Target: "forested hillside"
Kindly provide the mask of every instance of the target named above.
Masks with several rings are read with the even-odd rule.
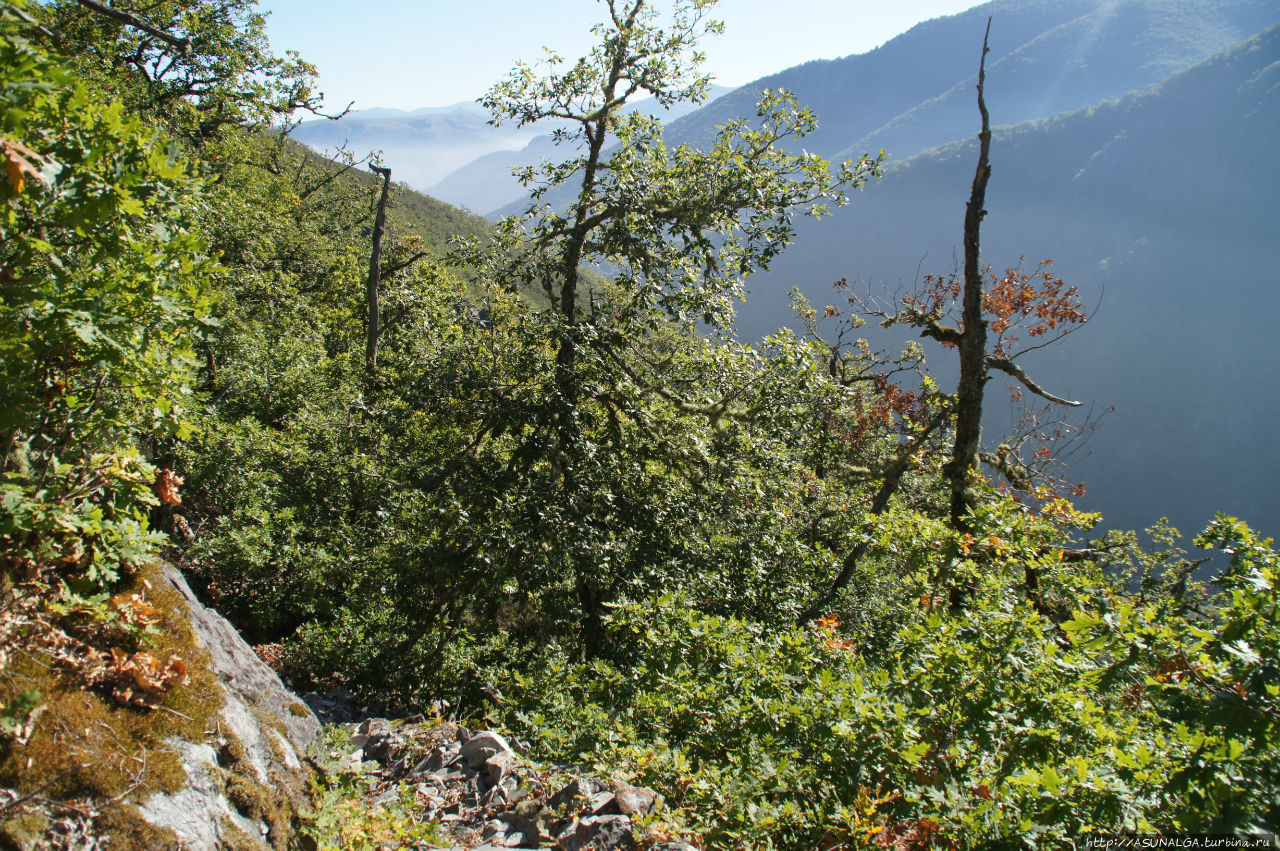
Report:
[[[1000,22],[993,34],[988,72],[999,124],[1012,124],[1079,108],[1149,86],[1277,23],[1274,3],[1262,0],[992,0],[960,14],[924,22],[872,51],[839,59],[815,61],[758,80],[671,126],[672,138],[706,142],[718,124],[751,111],[752,101],[763,88],[784,88],[794,92],[824,119],[809,142],[812,149],[835,161],[882,149],[898,160],[965,136],[956,129],[972,123],[973,43],[980,41],[988,16]]]
[[[698,44],[719,30],[710,1],[606,0],[592,55],[539,73],[520,65],[485,96],[495,121],[516,126],[562,120],[564,162],[545,164],[523,213],[493,226],[395,188],[398,162],[323,161],[279,133],[286,118],[317,109],[314,68],[268,44],[253,0],[0,1],[0,372],[4,450],[0,499],[0,825],[5,842],[60,843],[66,832],[31,808],[58,807],[118,846],[163,847],[177,840],[103,814],[184,782],[166,731],[181,721],[221,763],[241,759],[199,704],[171,626],[154,614],[147,566],[170,561],[299,689],[338,690],[402,716],[499,728],[528,745],[472,761],[475,800],[526,820],[525,848],[765,849],[1073,847],[1087,834],[1275,833],[1280,826],[1280,567],[1271,541],[1224,513],[1189,542],[1162,526],[1144,543],[1072,505],[1074,473],[1051,424],[1071,409],[1051,365],[1087,332],[1091,302],[1041,258],[1035,220],[1021,216],[1028,260],[986,269],[1018,156],[1060,133],[990,132],[984,109],[995,104],[996,61],[971,44],[974,147],[959,146],[891,170],[875,155],[833,167],[809,149],[818,119],[789,92],[773,91],[699,145],[666,146],[660,119],[625,106],[640,97],[691,104],[708,93]],[[839,206],[893,222],[887,187],[927,174],[960,251],[955,261],[885,300],[846,282],[830,299],[792,301],[800,326],[748,342],[733,332],[743,294],[815,226],[851,252]],[[243,840],[243,847],[468,847],[480,840],[431,808],[431,755],[407,753],[399,769],[416,784],[376,786],[350,753],[319,760],[309,808],[228,789],[238,806],[285,826]],[[1155,146],[1115,116],[1150,112],[1156,138],[1185,102],[1164,96],[1237,80],[1222,119],[1269,103],[1273,31],[1147,95],[1058,120],[1075,137],[1124,138],[1073,170],[1077,208],[1087,217],[1126,141]],[[588,795],[568,794],[559,823],[535,823],[552,791],[510,773],[536,778],[576,767],[657,792],[641,815],[617,817]],[[880,351],[858,338],[879,321],[945,345]],[[1008,402],[1002,385],[1014,384],[1030,419],[999,432],[983,414]],[[1271,174],[1247,128],[1229,150],[1265,185]],[[112,734],[100,762],[81,762],[77,742],[91,725]],[[1202,584],[1195,551],[1223,554],[1223,570]],[[1153,293],[1133,323],[1162,319]],[[966,181],[932,180],[954,161]],[[1147,255],[1122,258],[1135,276]],[[499,740],[465,735],[460,748]]]

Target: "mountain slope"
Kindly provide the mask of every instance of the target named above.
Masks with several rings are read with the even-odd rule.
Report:
[[[393,168],[392,179],[397,184],[388,207],[388,222],[391,229],[402,236],[414,235],[421,238],[424,247],[438,254],[443,252],[450,238],[457,236],[485,237],[489,234],[490,224],[484,219],[461,210],[445,202],[418,192],[404,183],[399,171]],[[351,181],[367,191],[371,199],[375,197],[381,185],[381,178],[362,167],[347,169],[337,179],[344,182]],[[290,137],[283,142],[292,149],[305,151],[312,160],[329,162],[325,157]],[[333,170],[340,171],[344,168],[336,163],[329,163]]]
[[[1147,87],[1257,33],[1280,20],[1273,0],[993,0],[965,12],[924,22],[874,50],[840,59],[814,61],[759,79],[668,125],[669,142],[709,145],[719,126],[739,116],[753,116],[760,90],[786,88],[819,114],[819,128],[801,143],[808,150],[838,162],[883,149],[896,161],[964,136],[973,116],[972,90],[987,17],[992,18],[991,51],[987,63],[990,91],[1000,93],[1000,122],[1011,124],[1078,108]],[[519,213],[522,205],[512,202],[488,215]]]
[[[1280,129],[1280,27],[1273,28],[1144,92],[1047,119],[996,129],[983,244],[985,260],[998,268],[1052,257],[1063,278],[1081,287],[1087,305],[1102,299],[1093,321],[1061,346],[1037,354],[1030,370],[1053,391],[1117,409],[1091,442],[1092,453],[1074,471],[1091,485],[1085,505],[1105,512],[1112,526],[1143,526],[1154,520],[1146,506],[1165,505],[1176,522],[1195,528],[1218,510],[1233,512],[1271,532],[1279,531],[1280,501],[1270,476],[1280,463],[1272,425],[1280,413],[1280,352],[1273,324],[1280,311],[1280,281],[1272,254],[1280,239],[1280,223],[1272,209],[1280,171],[1273,141]],[[753,337],[789,321],[784,291],[799,283],[819,305],[834,298],[826,285],[840,277],[908,285],[920,273],[952,270],[977,146],[965,141],[934,150],[899,164],[849,208],[803,229],[795,245],[768,274],[752,280],[753,294],[740,312],[740,333]],[[1005,113],[1004,92],[989,80],[987,98],[996,122]]]
[[[806,148],[834,159],[845,159],[882,148],[899,159],[952,140],[970,115],[972,86],[987,17],[993,18],[988,73],[992,91],[1002,91],[1005,123],[1047,116],[1148,86],[1264,29],[1278,20],[1272,0],[995,0],[962,13],[921,23],[873,51],[840,59],[810,62],[755,81],[671,126],[672,137],[704,144],[714,136],[715,127],[737,116],[751,114],[761,88],[787,88],[820,114],[821,128],[805,142]]]
[[[537,136],[521,150],[500,150],[481,156],[448,175],[428,190],[435,197],[478,211],[497,210],[522,197],[525,191],[513,174],[514,169],[536,164],[545,159],[555,159],[558,149],[551,136]]]

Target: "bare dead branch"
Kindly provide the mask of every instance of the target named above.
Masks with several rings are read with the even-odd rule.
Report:
[[[389,192],[391,173],[391,169],[370,165],[371,171],[383,177],[383,184],[377,208],[367,284],[367,328],[366,369],[371,378],[376,370],[376,362],[378,351],[380,307],[379,302],[379,287],[382,269],[382,243],[385,227],[385,215]]]
[[[1065,399],[1049,392],[1028,376],[1023,368],[1009,359],[989,355],[986,359],[986,366],[1003,372],[1016,379],[1034,394],[1060,405],[1071,407],[1080,407],[1082,402]]]
[[[952,455],[944,469],[951,486],[950,521],[952,528],[968,532],[968,516],[977,500],[968,483],[969,471],[976,464],[980,445],[984,387],[987,377],[986,350],[987,325],[983,317],[984,278],[980,266],[980,228],[985,214],[985,193],[991,170],[989,158],[991,138],[989,115],[984,98],[986,56],[989,51],[989,38],[991,22],[989,17],[981,55],[977,86],[977,97],[981,120],[979,138],[979,155],[964,221],[964,282],[961,332],[959,336],[960,374],[956,396],[956,424]]]
[[[382,276],[389,276],[411,266],[420,260],[428,256],[430,252],[424,250],[417,252],[408,258],[402,261],[384,266],[382,269]]]
[[[885,511],[892,497],[899,487],[903,477],[913,464],[915,454],[929,437],[944,424],[947,418],[945,409],[939,409],[909,443],[899,448],[896,459],[885,472],[881,486],[873,497],[868,516],[878,516]],[[799,622],[804,623],[820,616],[828,603],[850,580],[857,565],[871,544],[871,537],[864,537],[846,556],[842,562],[841,568],[827,592],[812,602],[800,615]]]
[[[184,55],[191,51],[191,38],[175,36],[156,27],[130,13],[115,8],[97,0],[75,0],[81,5],[97,13],[121,22],[135,29],[139,30],[176,48]]]

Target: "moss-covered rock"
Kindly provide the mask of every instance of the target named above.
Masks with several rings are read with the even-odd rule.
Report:
[[[64,802],[80,811],[94,813],[93,830],[117,847],[282,848],[289,846],[300,814],[309,808],[310,773],[301,756],[320,728],[313,714],[253,652],[226,620],[201,604],[175,568],[158,566],[138,573],[127,590],[161,613],[157,629],[145,638],[145,651],[157,658],[184,660],[185,678],[168,683],[153,708],[124,704],[106,689],[92,689],[71,670],[19,648],[9,648],[0,683],[0,706],[26,691],[37,690],[44,710],[21,741],[12,736],[0,743],[0,783],[23,795],[38,791],[35,801]],[[0,844],[18,847],[35,844],[51,827],[45,811],[35,804],[7,812]]]
[[[49,818],[42,812],[26,812],[4,820],[0,824],[0,845],[26,851],[36,848],[49,826]]]

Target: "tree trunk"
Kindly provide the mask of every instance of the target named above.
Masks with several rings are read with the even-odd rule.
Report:
[[[576,305],[578,294],[579,266],[591,227],[589,220],[596,190],[597,174],[608,131],[608,116],[601,116],[588,131],[589,147],[572,229],[567,239],[563,256],[559,306],[563,320],[555,371],[556,398],[554,414],[555,457],[552,462],[559,471],[561,492],[567,504],[573,506],[581,505],[584,501],[578,492],[577,471],[580,450],[579,391],[576,365],[579,341]],[[584,659],[596,657],[602,644],[605,593],[593,571],[595,566],[577,558],[574,565],[575,590],[583,613],[580,628],[581,648]],[[606,98],[610,101],[621,70],[615,65],[606,88]],[[578,518],[584,528],[589,525],[585,516]]]
[[[959,531],[970,532],[969,515],[977,502],[968,480],[971,470],[977,465],[980,445],[984,387],[987,379],[986,350],[986,323],[983,317],[983,278],[980,266],[980,227],[985,214],[985,193],[991,170],[989,163],[990,138],[989,116],[984,99],[985,65],[990,27],[989,18],[978,76],[978,104],[981,116],[980,151],[964,222],[964,284],[962,314],[962,330],[959,343],[960,375],[957,389],[955,439],[951,458],[944,469],[950,484],[950,526]]]
[[[367,284],[367,328],[366,367],[367,373],[371,376],[375,373],[379,338],[381,333],[379,291],[382,263],[382,244],[385,228],[385,215],[389,192],[391,169],[370,165],[371,170],[383,177],[383,184],[378,204],[373,233],[373,240]]]
[[[606,136],[603,120],[592,137],[573,229],[565,252],[560,302],[564,325],[556,360],[556,389],[558,396],[555,413],[556,461],[560,468],[562,494],[571,506],[579,503],[577,465],[580,440],[578,417],[579,398],[576,366],[578,341],[576,305],[579,265],[589,229],[587,222],[596,179],[596,172]],[[592,565],[583,564],[579,558],[574,565],[576,593],[582,610],[580,629],[581,647],[584,659],[597,656],[603,637],[603,598],[597,578],[591,574]]]

